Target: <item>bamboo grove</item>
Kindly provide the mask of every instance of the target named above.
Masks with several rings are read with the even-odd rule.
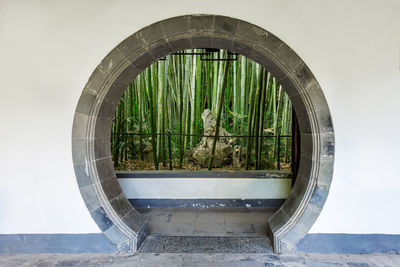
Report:
[[[114,164],[117,169],[124,169],[125,163],[133,160],[140,161],[150,161],[154,169],[164,168],[168,163],[170,156],[175,168],[183,170],[187,157],[186,152],[195,147],[199,142],[203,133],[203,122],[201,116],[205,109],[210,109],[216,118],[220,112],[220,126],[238,138],[236,144],[246,148],[244,169],[276,169],[278,157],[289,169],[291,156],[291,143],[292,111],[291,102],[281,86],[271,74],[257,63],[243,56],[230,53],[225,50],[195,49],[172,54],[154,63],[134,79],[123,95],[115,111],[115,118],[112,125],[111,146]],[[151,160],[146,156],[150,149]],[[282,135],[279,145],[277,135]],[[277,155],[278,146],[281,154]]]

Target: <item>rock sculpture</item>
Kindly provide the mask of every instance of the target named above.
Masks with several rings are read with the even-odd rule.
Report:
[[[196,147],[195,147],[191,156],[192,161],[204,167],[208,167],[209,159],[211,155],[211,151],[214,138],[213,136],[215,133],[216,121],[215,117],[209,109],[205,109],[202,115],[204,129],[204,133],[205,137],[204,136]],[[220,127],[219,132],[219,137],[216,144],[215,154],[212,168],[213,167],[216,168],[222,167],[228,165],[232,163],[232,153],[233,151],[232,146],[236,141],[226,130]]]

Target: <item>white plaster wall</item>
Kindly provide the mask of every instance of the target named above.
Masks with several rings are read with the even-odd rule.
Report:
[[[99,232],[82,201],[75,179],[71,157],[71,130],[74,111],[81,92],[89,76],[101,59],[121,41],[144,26],[166,18],[184,14],[207,13],[231,16],[259,25],[278,36],[300,55],[315,75],[324,91],[331,109],[336,135],[336,154],[335,171],[331,191],[323,212],[310,232],[377,233],[400,233],[400,213],[397,208],[400,202],[399,141],[400,123],[397,104],[400,99],[399,41],[400,21],[400,2],[396,0],[351,0],[325,1],[313,0],[291,1],[255,0],[246,2],[241,0],[171,0],[167,1],[97,0],[82,1],[0,0],[0,205],[0,233],[74,233]]]
[[[135,178],[124,178],[118,180],[127,198],[132,199],[285,199],[289,196],[291,189],[291,185],[292,179],[256,179],[236,178],[232,179],[222,178]]]

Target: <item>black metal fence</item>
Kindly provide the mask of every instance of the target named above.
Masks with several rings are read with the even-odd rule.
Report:
[[[194,134],[174,133],[169,131],[165,133],[148,133],[126,132],[112,132],[112,145],[115,147],[112,149],[120,149],[120,144],[125,144],[125,153],[129,145],[127,145],[127,136],[135,136],[140,138],[139,149],[142,153],[144,143],[141,137],[148,136],[154,138],[161,136],[166,137],[166,151],[168,155],[168,159],[169,169],[173,171],[173,165],[172,161],[173,157],[172,140],[172,136],[184,136],[197,137],[201,138],[206,137],[215,138],[215,135]],[[256,138],[262,139],[275,138],[277,139],[273,157],[276,161],[276,169],[279,170],[281,169],[282,158],[281,154],[282,150],[282,146],[281,142],[286,138],[285,146],[287,150],[289,146],[290,152],[288,156],[286,151],[284,157],[286,162],[291,159],[291,143],[289,143],[287,139],[292,138],[292,135],[277,135],[264,135],[260,136],[254,135],[251,136],[247,135],[232,135],[226,136],[220,135],[216,137],[221,138],[235,138],[239,139],[243,138],[245,141],[249,139]],[[115,160],[118,162],[119,159],[113,159]],[[121,156],[122,153],[117,153]],[[187,150],[187,148],[183,150]]]

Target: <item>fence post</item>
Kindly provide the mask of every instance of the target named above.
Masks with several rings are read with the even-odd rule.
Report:
[[[171,170],[173,169],[172,164],[172,154],[171,139],[171,134],[170,130],[168,130],[167,135],[168,148],[169,162],[169,169]]]
[[[280,134],[277,135],[278,140],[277,141],[278,144],[277,147],[278,145],[277,150],[277,169],[280,170]]]

